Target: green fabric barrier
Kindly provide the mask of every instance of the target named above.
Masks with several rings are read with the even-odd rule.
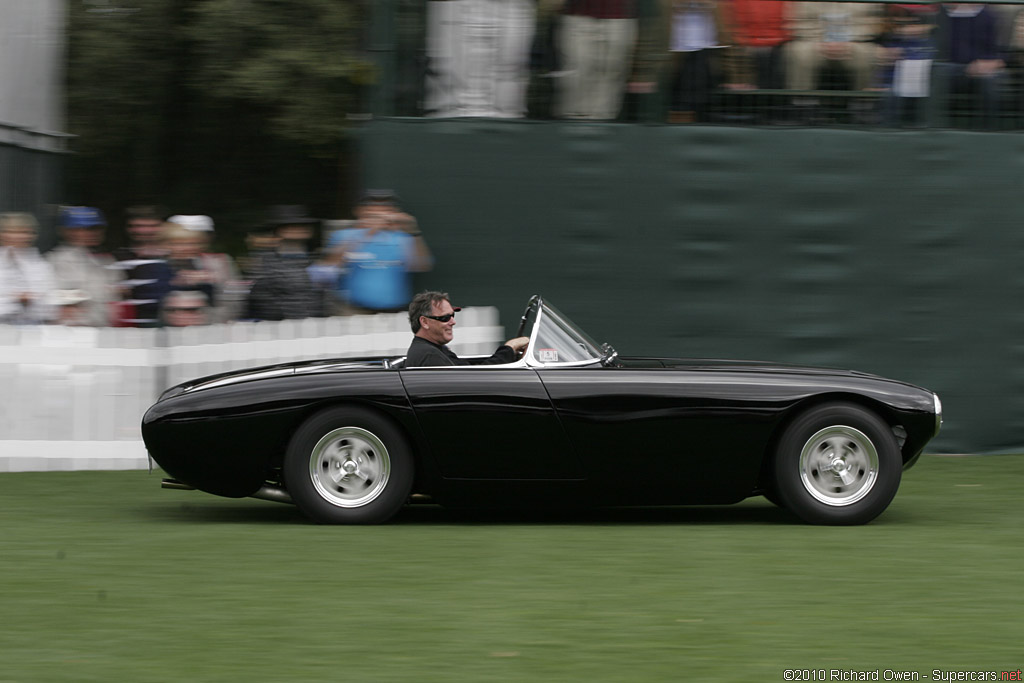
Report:
[[[448,290],[458,305],[498,305],[510,335],[530,294],[542,293],[599,340],[611,342],[622,354],[760,359],[854,368],[920,384],[941,394],[947,421],[931,452],[1024,451],[1024,279],[1019,262],[1024,249],[1020,197],[1024,175],[1024,136],[962,132],[778,129],[511,121],[388,119],[371,122],[361,134],[368,187],[394,187],[417,218],[438,261],[433,271],[418,278],[417,287]]]

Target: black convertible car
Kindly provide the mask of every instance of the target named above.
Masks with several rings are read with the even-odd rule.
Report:
[[[902,471],[912,466],[941,425],[941,404],[935,393],[912,385],[857,372],[749,362],[618,356],[609,345],[599,346],[538,295],[530,301],[518,334],[531,338],[523,358],[507,365],[404,368],[402,358],[296,362],[206,377],[168,389],[144,416],[142,431],[150,455],[169,476],[164,487],[197,489],[220,496],[265,498],[295,503],[309,518],[322,523],[375,523],[387,520],[409,501],[430,500],[445,505],[643,505],[728,504],[761,494],[811,523],[856,524],[871,521],[887,507],[898,489]]]

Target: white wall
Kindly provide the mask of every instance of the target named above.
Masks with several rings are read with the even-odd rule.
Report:
[[[173,329],[30,327],[0,326],[0,472],[99,469],[143,469],[149,465],[140,430],[142,415],[164,389],[187,380],[224,371],[297,360],[404,354],[412,338],[405,313],[292,321],[244,323]],[[496,308],[465,308],[460,314],[454,351],[460,354],[489,354],[504,337]]]
[[[35,130],[59,132],[64,130],[65,123],[63,90],[65,46],[66,0],[1,0],[0,5],[0,122]]]

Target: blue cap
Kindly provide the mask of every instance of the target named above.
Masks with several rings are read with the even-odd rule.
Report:
[[[101,212],[97,209],[92,207],[78,206],[65,207],[61,210],[59,223],[61,227],[68,228],[85,228],[99,226],[105,226],[106,222]]]

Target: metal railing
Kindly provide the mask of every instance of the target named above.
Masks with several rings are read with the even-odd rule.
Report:
[[[375,116],[518,118],[688,124],[962,128],[1007,131],[1024,130],[1024,2],[939,4],[916,0],[814,2],[807,0],[564,0],[431,0],[419,3],[385,0],[374,3],[370,47],[378,62],[379,81],[371,106]]]

